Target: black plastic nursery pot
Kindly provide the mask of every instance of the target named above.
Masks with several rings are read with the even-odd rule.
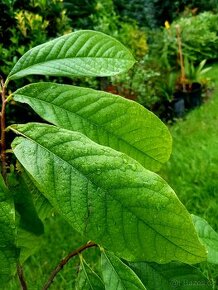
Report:
[[[185,112],[185,104],[184,99],[177,95],[177,93],[175,93],[173,97],[173,100],[169,101],[166,101],[158,105],[160,106],[154,110],[159,116],[162,120],[167,121],[171,121],[175,119],[176,118],[181,118],[184,116]]]
[[[175,92],[174,97],[171,103],[172,108],[174,117],[179,118],[183,117],[185,112],[185,101],[183,97],[176,93]]]
[[[201,105],[202,103],[202,87],[200,83],[194,82],[192,84],[188,84],[185,86],[185,90],[178,90],[176,93],[178,98],[183,99],[184,99],[185,107],[187,109],[192,109]]]

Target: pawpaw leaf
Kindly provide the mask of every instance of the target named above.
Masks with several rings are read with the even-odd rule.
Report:
[[[129,290],[146,290],[145,286],[143,285],[141,281],[131,268],[130,268],[117,257],[113,254],[109,252],[105,251],[102,251],[101,257],[102,271],[103,278],[105,285],[105,289],[108,290],[124,290],[122,289]]]
[[[206,259],[205,249],[199,241],[190,215],[172,190],[162,178],[146,169],[133,159],[124,154],[107,147],[96,144],[81,133],[68,130],[45,124],[30,123],[25,125],[12,125],[11,129],[22,136],[15,139],[12,145],[13,150],[19,161],[34,179],[38,185],[40,190],[50,202],[75,229],[89,239],[96,242],[117,255],[131,261],[144,260],[164,263],[174,260],[183,261],[189,263],[196,263]]]
[[[205,246],[207,250],[207,260],[209,263],[218,264],[218,235],[208,223],[207,221],[200,217],[195,215],[192,215],[192,217],[196,230],[201,241]]]
[[[115,95],[91,89],[51,83],[34,83],[17,90],[14,94],[14,99],[20,102],[29,104],[42,118],[60,127],[74,131],[79,131],[97,143],[111,147],[114,149],[125,153],[139,162],[149,170],[156,171],[160,169],[161,165],[169,159],[171,153],[172,139],[168,129],[155,115],[137,103]]]
[[[161,265],[161,264],[141,262],[127,264],[131,267],[141,280],[148,290],[155,290],[159,289],[164,290],[176,290],[174,289],[183,290],[212,290],[212,283],[196,268],[192,266],[185,264],[173,262],[168,264]]]
[[[120,73],[129,69],[135,62],[134,58],[127,48],[115,39],[100,32],[86,30],[74,32],[60,37],[35,47],[25,53],[17,62],[11,71],[8,77],[8,80],[17,79],[29,75],[35,74],[39,75],[62,76],[72,77],[73,76],[111,76]]]

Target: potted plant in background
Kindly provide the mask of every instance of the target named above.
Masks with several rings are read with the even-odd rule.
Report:
[[[167,74],[165,79],[163,80],[162,89],[162,96],[166,99],[165,104],[165,110],[164,114],[165,114],[164,118],[167,119],[179,118],[183,117],[183,116],[185,112],[185,105],[183,97],[181,97],[175,93],[175,89],[177,80],[178,79],[178,75],[176,72],[172,71]]]
[[[178,24],[176,27],[179,58],[180,68],[181,72],[176,84],[175,95],[177,98],[184,99],[185,108],[190,109],[201,105],[202,101],[202,88],[201,81],[202,75],[206,73],[211,67],[205,68],[204,67],[206,63],[206,60],[201,61],[199,65],[195,66],[193,62],[187,56],[183,57],[182,49],[182,45],[180,33],[180,28]]]

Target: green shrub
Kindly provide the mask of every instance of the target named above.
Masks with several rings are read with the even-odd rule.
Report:
[[[148,52],[147,40],[146,31],[139,27],[136,22],[130,19],[125,19],[125,21],[116,13],[113,1],[111,0],[110,1],[106,0],[106,1],[97,2],[95,9],[95,13],[91,16],[93,24],[93,28],[98,31],[108,34],[116,38],[129,48],[133,52],[134,56],[140,59]]]
[[[146,32],[142,29],[134,22],[122,22],[118,25],[120,26],[117,38],[120,41],[132,51],[134,55],[137,59],[142,59],[148,51],[147,38]]]
[[[66,10],[64,10],[62,0],[53,0],[45,1],[41,0],[23,1],[16,0],[12,1],[4,1],[0,3],[1,12],[0,29],[0,35],[1,39],[0,48],[1,59],[0,60],[1,72],[3,76],[8,75],[9,71],[8,68],[14,65],[19,57],[29,49],[36,45],[56,36],[72,31],[70,20],[66,15]]]
[[[209,12],[205,12],[196,16],[187,18],[182,18],[173,24],[173,26],[178,24],[181,28],[181,33],[183,48],[184,53],[194,60],[199,62],[205,59],[214,59],[218,58],[218,14],[213,14]]]
[[[176,26],[179,25],[181,31],[181,35],[183,54],[192,59],[196,63],[200,63],[202,60],[207,59],[214,60],[218,58],[218,14],[213,14],[210,12],[205,12],[195,16],[187,17],[183,17],[176,21],[172,23],[169,29],[163,29],[162,41],[160,37],[156,40],[157,44],[156,51],[155,49],[154,53],[161,52],[161,56],[164,61],[166,65],[177,67],[177,58],[178,48],[176,36]]]
[[[81,1],[75,0],[67,0],[65,1],[63,0],[63,5],[66,11],[67,16],[70,18],[72,25],[73,28],[82,29],[89,29],[93,28],[94,23],[93,25],[92,16],[90,15],[94,15],[97,11],[97,6],[98,1],[96,0],[85,0]]]
[[[160,101],[161,97],[161,81],[162,77],[159,68],[153,67],[148,62],[146,56],[140,61],[138,61],[135,65],[133,69],[126,73],[118,75],[119,76],[112,77],[112,83],[115,87],[115,92],[127,98],[135,100],[147,108],[152,110],[155,104]]]
[[[165,0],[166,1],[158,0],[114,0],[114,4],[117,14],[123,18],[132,19],[136,20],[140,27],[144,27],[157,28],[164,25],[164,22],[167,20],[171,22],[176,19],[186,10],[192,13],[208,11],[218,11],[218,4],[217,0],[208,0],[210,1],[202,0],[179,0],[175,1]]]
[[[104,0],[102,1],[97,1],[95,9],[95,13],[90,16],[92,20],[93,24],[93,28],[98,31],[109,34],[110,35],[116,36],[118,29],[119,22],[118,17],[114,10],[113,0]]]

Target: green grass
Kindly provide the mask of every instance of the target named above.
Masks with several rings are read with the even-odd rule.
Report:
[[[172,157],[160,173],[166,179],[190,212],[198,215],[204,218],[218,231],[218,135],[218,78],[217,78],[215,91],[210,99],[204,105],[188,114],[184,120],[179,121],[170,128],[174,140]],[[24,268],[27,281],[30,289],[41,289],[49,274],[61,259],[70,252],[86,242],[65,222],[60,217],[56,217],[47,222],[45,228],[45,238],[37,253],[28,260]],[[78,267],[78,257],[67,265],[56,278],[50,290],[74,289],[74,280]],[[218,267],[209,265],[205,263],[201,266],[205,274],[211,279],[218,280]],[[96,249],[89,249],[85,255],[89,263],[92,259],[97,264],[96,255]],[[19,289],[19,283],[15,280],[4,290],[15,290]],[[207,74],[211,77],[218,76],[218,64]],[[216,285],[214,289],[218,289],[217,283]]]
[[[35,255],[31,256],[27,261],[24,266],[25,277],[28,283],[28,290],[39,290],[44,285],[52,271],[63,258],[71,252],[87,242],[87,240],[82,237],[76,232],[59,216],[55,216],[49,220],[48,219],[45,225],[45,234],[44,239]],[[79,256],[74,258],[60,271],[51,287],[48,289],[55,290],[68,290],[75,289],[75,280],[79,265]],[[99,250],[95,248],[91,248],[82,254],[87,262],[94,266],[98,264],[97,253]],[[16,278],[4,290],[16,290],[20,289],[19,283]]]
[[[174,125],[170,129],[173,139],[173,151],[170,160],[163,169],[161,174],[174,189],[181,200],[192,213],[198,214],[207,219],[214,228],[218,230],[218,172],[218,78],[217,78],[214,92],[209,100],[202,106],[194,110],[187,115],[184,120],[180,120]],[[218,64],[209,72],[211,77],[218,76]]]
[[[173,152],[170,160],[162,170],[161,174],[167,181],[175,191],[180,199],[191,213],[198,215],[206,219],[215,230],[218,231],[218,65],[214,65],[212,69],[208,72],[208,76],[215,80],[215,90],[207,102],[202,106],[189,113],[184,120],[180,120],[174,125],[170,129],[173,139]],[[218,266],[211,266],[206,264],[202,266],[206,274],[216,282],[216,289],[218,289]]]

